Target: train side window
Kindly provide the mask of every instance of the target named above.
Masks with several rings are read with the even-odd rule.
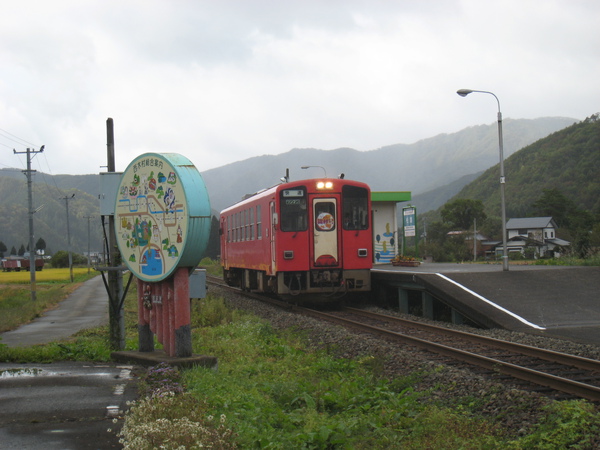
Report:
[[[262,232],[261,225],[262,227],[261,212],[261,205],[257,205],[256,208],[256,233],[257,239],[262,239]]]
[[[249,212],[249,223],[248,221],[249,238],[250,240],[254,240],[254,209],[250,207]]]
[[[368,190],[364,188],[348,185],[342,187],[343,200],[342,204],[343,224],[343,228],[347,230],[365,230],[369,228],[368,194]]]
[[[227,216],[226,220],[227,224],[227,242],[230,242],[231,240],[231,216]]]
[[[249,210],[246,210],[246,238],[247,240],[251,240],[252,238],[251,233],[252,229],[251,224],[251,209],[247,209]]]
[[[307,231],[308,218],[306,189],[303,185],[295,188],[282,190],[280,194],[280,227],[281,231],[294,232],[303,231]]]

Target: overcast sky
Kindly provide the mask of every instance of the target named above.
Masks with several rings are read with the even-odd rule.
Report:
[[[33,168],[52,174],[99,173],[106,164],[106,118],[114,118],[117,171],[123,171],[136,156],[148,152],[174,152],[184,154],[202,171],[259,155],[281,153],[297,148],[335,149],[343,146],[365,151],[397,143],[408,144],[443,133],[452,133],[473,125],[495,123],[498,108],[492,95],[473,94],[463,99],[454,93],[459,87],[491,91],[498,96],[504,118],[570,117],[581,120],[600,110],[600,0],[163,0],[0,0],[0,167],[26,167],[26,158],[12,153],[45,145],[45,152],[34,159]]]

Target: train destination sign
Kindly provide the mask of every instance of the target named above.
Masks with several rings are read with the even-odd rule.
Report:
[[[187,158],[175,153],[147,153],[138,157],[131,162],[123,174],[117,193],[115,208],[115,223],[118,246],[123,260],[132,273],[141,280],[149,282],[162,280],[169,277],[177,267],[195,268],[206,248],[210,232],[211,212],[208,193],[200,174],[196,168]]]

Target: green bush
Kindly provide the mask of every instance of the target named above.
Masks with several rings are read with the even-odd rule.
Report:
[[[511,444],[511,448],[524,449],[534,448],[551,450],[556,449],[595,449],[600,447],[600,414],[590,402],[572,400],[572,401],[554,402],[547,407],[547,413],[533,433]]]
[[[61,250],[57,252],[52,256],[51,261],[52,267],[57,268],[64,268],[69,267],[69,252]],[[72,253],[72,261],[73,265],[82,265],[87,264],[87,258],[80,254]]]

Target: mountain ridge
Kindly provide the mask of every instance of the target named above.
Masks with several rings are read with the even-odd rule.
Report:
[[[288,168],[291,180],[321,177],[324,169],[328,177],[336,177],[343,172],[347,178],[366,182],[374,191],[411,191],[414,199],[419,199],[421,212],[441,205],[477,174],[498,163],[498,145],[497,124],[471,126],[452,134],[445,133],[410,144],[395,144],[368,151],[360,151],[346,147],[330,150],[294,148],[282,154],[257,156],[205,171],[198,167],[209,192],[211,207],[217,212],[240,200],[245,195],[279,183]],[[64,202],[59,200],[72,192],[76,194],[70,206],[72,250],[80,253],[87,250],[87,217],[94,216],[91,225],[91,251],[102,251],[102,230],[99,213],[99,174],[69,175],[52,175],[36,172],[34,176],[34,206],[45,204],[45,208],[34,215],[35,240],[42,237],[52,251],[66,249],[66,214]],[[26,184],[21,169],[0,169],[0,188],[5,194],[0,200],[0,240],[10,249],[28,243],[27,217]],[[505,119],[505,154],[509,156],[521,148],[577,121],[571,118]],[[21,196],[13,197],[12,192],[19,192]],[[315,166],[303,171],[302,166]]]

